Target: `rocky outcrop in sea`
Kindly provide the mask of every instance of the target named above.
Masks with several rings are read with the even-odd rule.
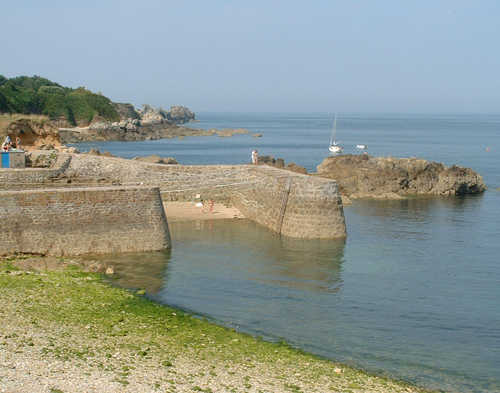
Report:
[[[483,192],[486,188],[481,175],[468,168],[455,165],[448,167],[441,163],[431,162],[424,159],[414,158],[374,157],[365,154],[361,155],[348,155],[327,157],[317,168],[319,176],[337,180],[341,194],[350,198],[374,197],[379,198],[395,198],[412,195],[459,195]]]
[[[297,165],[292,162],[285,165],[285,161],[281,158],[276,159],[271,155],[267,156],[263,155],[258,157],[258,163],[263,164],[277,168],[303,174],[307,174],[307,170],[303,167]]]
[[[176,124],[183,124],[195,121],[195,114],[185,107],[181,106],[172,106],[170,111],[166,111],[161,108],[157,109],[151,107],[151,106],[144,104],[141,110],[137,111],[140,117],[141,121],[145,124],[161,124],[165,122],[168,122]]]
[[[239,133],[248,133],[248,131],[243,129],[225,129],[221,130],[213,129],[208,130],[196,129],[177,125],[195,121],[195,116],[189,109],[179,106],[173,106],[170,111],[166,111],[160,108],[158,109],[153,108],[148,105],[143,105],[142,109],[138,111],[133,111],[128,104],[120,104],[119,113],[130,117],[124,118],[118,122],[110,123],[97,120],[93,122],[87,127],[63,128],[59,128],[60,138],[62,143],[77,143],[87,141],[95,141],[118,140],[128,141],[139,140],[153,140],[171,138],[177,138],[182,139],[188,136],[209,136],[217,134],[220,136],[232,136]]]

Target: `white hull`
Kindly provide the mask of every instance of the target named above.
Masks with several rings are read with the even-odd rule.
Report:
[[[335,153],[341,153],[343,150],[343,148],[338,146],[330,146],[329,149],[330,152]]]
[[[355,148],[362,149],[367,149],[368,146],[367,145],[359,144],[355,146],[357,147]]]

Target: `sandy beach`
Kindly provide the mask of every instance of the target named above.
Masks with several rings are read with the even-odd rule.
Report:
[[[204,213],[202,212],[201,207],[196,206],[196,204],[191,202],[164,202],[164,208],[168,221],[204,220],[206,220],[236,218],[244,218],[240,211],[234,207],[228,207],[221,203],[215,203],[214,206],[213,213],[209,213],[208,204],[209,203],[205,202]]]

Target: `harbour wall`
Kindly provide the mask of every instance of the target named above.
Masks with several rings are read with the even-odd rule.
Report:
[[[277,232],[287,236],[303,238],[335,238],[347,236],[342,204],[336,181],[287,171],[263,165],[219,165],[193,166],[153,164],[119,158],[76,154],[53,154],[48,158],[49,168],[1,169],[0,174],[1,189],[44,193],[50,193],[52,189],[71,190],[74,194],[110,190],[134,188],[139,193],[154,187],[165,204],[171,201],[196,201],[195,196],[200,195],[205,199],[212,198],[217,202],[223,202],[234,205],[248,218]],[[116,208],[117,216],[120,210],[129,211],[127,199],[118,202]],[[108,250],[127,250],[125,245],[109,246]],[[97,217],[101,205],[97,205],[93,207]],[[108,198],[117,198],[119,194],[112,193]],[[92,230],[103,225],[99,220]],[[12,202],[10,208],[15,209],[16,202]],[[105,246],[90,248],[105,250]],[[2,245],[0,253],[7,249]],[[59,220],[55,214],[52,219]],[[0,216],[0,220],[4,221],[5,217]],[[140,215],[144,217],[144,210]]]
[[[217,202],[230,202],[248,218],[287,236],[306,238],[337,238],[346,236],[346,230],[341,197],[335,180],[300,174],[264,165],[211,165],[197,166],[150,164],[131,160],[83,155],[74,155],[64,173],[70,177],[89,182],[93,179],[106,179],[117,184],[140,184],[158,186],[164,201],[193,201],[196,195],[202,195],[205,199],[212,198]]]
[[[170,236],[161,198],[158,188],[150,187],[88,187],[86,188],[57,188],[38,190],[0,191],[0,254],[16,253],[28,253],[50,255],[102,254],[117,252],[140,251],[153,251],[171,248]]]

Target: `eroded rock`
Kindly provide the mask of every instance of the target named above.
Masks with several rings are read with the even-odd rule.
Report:
[[[414,158],[374,157],[365,154],[359,155],[328,156],[317,168],[319,176],[337,180],[341,194],[353,198],[367,197],[386,198],[396,198],[408,195],[457,195],[470,194],[484,191],[486,186],[481,175],[468,168],[455,165],[451,167],[447,167],[441,163],[431,162],[424,159]]]

